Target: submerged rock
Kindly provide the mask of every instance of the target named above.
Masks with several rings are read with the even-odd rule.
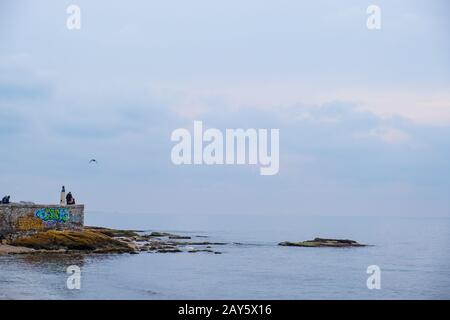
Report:
[[[189,236],[184,236],[172,235],[168,237],[170,238],[168,239],[191,239],[191,237]]]
[[[183,251],[177,248],[169,248],[167,249],[160,249],[155,252],[160,253],[176,253],[181,252]]]
[[[203,252],[213,253],[214,251],[210,249],[195,249],[187,251],[190,253],[194,253]]]
[[[299,242],[291,242],[287,241],[281,242],[277,245],[284,246],[308,247],[363,247],[368,245],[358,243],[354,240],[342,239],[332,239],[318,238],[313,239],[315,240],[310,240]]]
[[[221,245],[227,245],[227,243],[221,242],[170,242],[171,244],[180,245],[184,245],[193,246],[195,245],[202,246]]]

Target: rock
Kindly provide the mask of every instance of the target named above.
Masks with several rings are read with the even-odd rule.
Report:
[[[177,235],[169,234],[171,233],[159,232],[152,232],[147,236],[152,237],[164,237],[175,236]]]
[[[150,245],[148,250],[150,251],[165,250],[170,250],[177,249],[177,247],[173,245],[164,243],[163,242],[159,243],[152,242]]]
[[[207,246],[216,245],[225,245],[228,243],[218,242],[171,242],[172,244],[179,245],[184,245],[188,246],[189,245],[203,245]]]
[[[221,252],[213,252],[211,245],[224,245],[227,243],[215,242],[192,242],[174,241],[178,239],[191,239],[191,237],[177,235],[161,232],[153,232],[150,234],[145,234],[141,231],[131,230],[119,230],[100,227],[86,227],[81,230],[55,230],[41,231],[29,233],[16,233],[2,240],[0,247],[0,254],[38,254],[49,253],[53,254],[92,253],[123,253],[138,254],[142,252],[173,253],[186,251],[191,252],[207,252],[219,254]],[[207,246],[202,248],[195,249],[196,246]],[[180,246],[186,247],[181,251]],[[164,236],[164,240],[159,238]]]
[[[122,230],[112,229],[101,227],[97,227],[88,226],[84,227],[85,232],[86,231],[91,231],[104,234],[105,235],[111,237],[121,237],[126,238],[135,237],[139,237],[138,231],[134,230]]]
[[[127,238],[132,241],[141,242],[146,242],[150,239],[152,238],[148,236],[134,236],[130,238]]]
[[[5,254],[18,254],[31,253],[35,251],[35,250],[31,248],[21,247],[3,244],[1,244],[0,247],[0,255]]]
[[[155,252],[162,253],[173,253],[182,252],[181,250],[177,248],[172,248],[174,249],[160,249]]]
[[[315,240],[310,240],[299,242],[293,242],[285,241],[278,244],[278,245],[283,246],[309,247],[363,247],[367,245],[361,244],[353,240],[343,239],[333,239],[317,238],[313,239]]]
[[[62,231],[50,230],[49,231],[41,232],[26,236],[20,236],[11,241],[9,244],[13,246],[29,248],[40,250],[46,250],[51,251],[64,249],[71,251],[77,251],[99,253],[119,253],[132,252],[135,250],[125,242],[115,239],[102,233],[91,230],[76,231],[66,230]]]
[[[213,253],[213,250],[207,249],[196,249],[192,250],[187,251],[190,253],[205,252]]]
[[[168,237],[170,238],[168,239],[191,239],[191,237],[187,236],[183,236],[173,235]]]

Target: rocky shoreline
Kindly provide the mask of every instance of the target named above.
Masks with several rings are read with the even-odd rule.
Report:
[[[216,254],[222,253],[214,249],[215,246],[225,245],[228,243],[201,241],[192,241],[191,237],[162,232],[156,232],[146,233],[142,231],[132,230],[121,230],[98,227],[85,227],[82,231],[62,230],[63,231],[52,230],[23,235],[13,235],[1,241],[0,246],[0,254],[66,253],[97,253],[101,254],[110,253],[123,253],[136,254],[145,252],[164,253],[189,252],[189,253],[206,252]]]
[[[127,253],[132,254],[147,253],[176,253],[180,252],[222,254],[216,248],[230,243],[205,241],[205,236],[190,236],[161,232],[147,232],[135,230],[122,230],[99,227],[84,227],[81,231],[69,230],[51,230],[26,234],[13,234],[1,240],[0,245],[0,254],[28,254],[49,253],[70,254],[74,253],[91,254],[120,254]],[[336,239],[314,238],[316,239],[299,242],[292,242],[286,241],[278,243],[279,246],[296,247],[329,247],[334,248],[357,247],[368,246],[352,240],[344,239]],[[202,238],[198,241],[192,238]]]

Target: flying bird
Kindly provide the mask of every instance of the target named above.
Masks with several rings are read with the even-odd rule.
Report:
[[[91,163],[98,163],[96,159],[92,159],[88,162]]]

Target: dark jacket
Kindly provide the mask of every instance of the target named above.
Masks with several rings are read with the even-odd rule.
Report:
[[[75,200],[71,193],[69,192],[66,196],[66,203],[69,205],[73,205],[75,204]]]

